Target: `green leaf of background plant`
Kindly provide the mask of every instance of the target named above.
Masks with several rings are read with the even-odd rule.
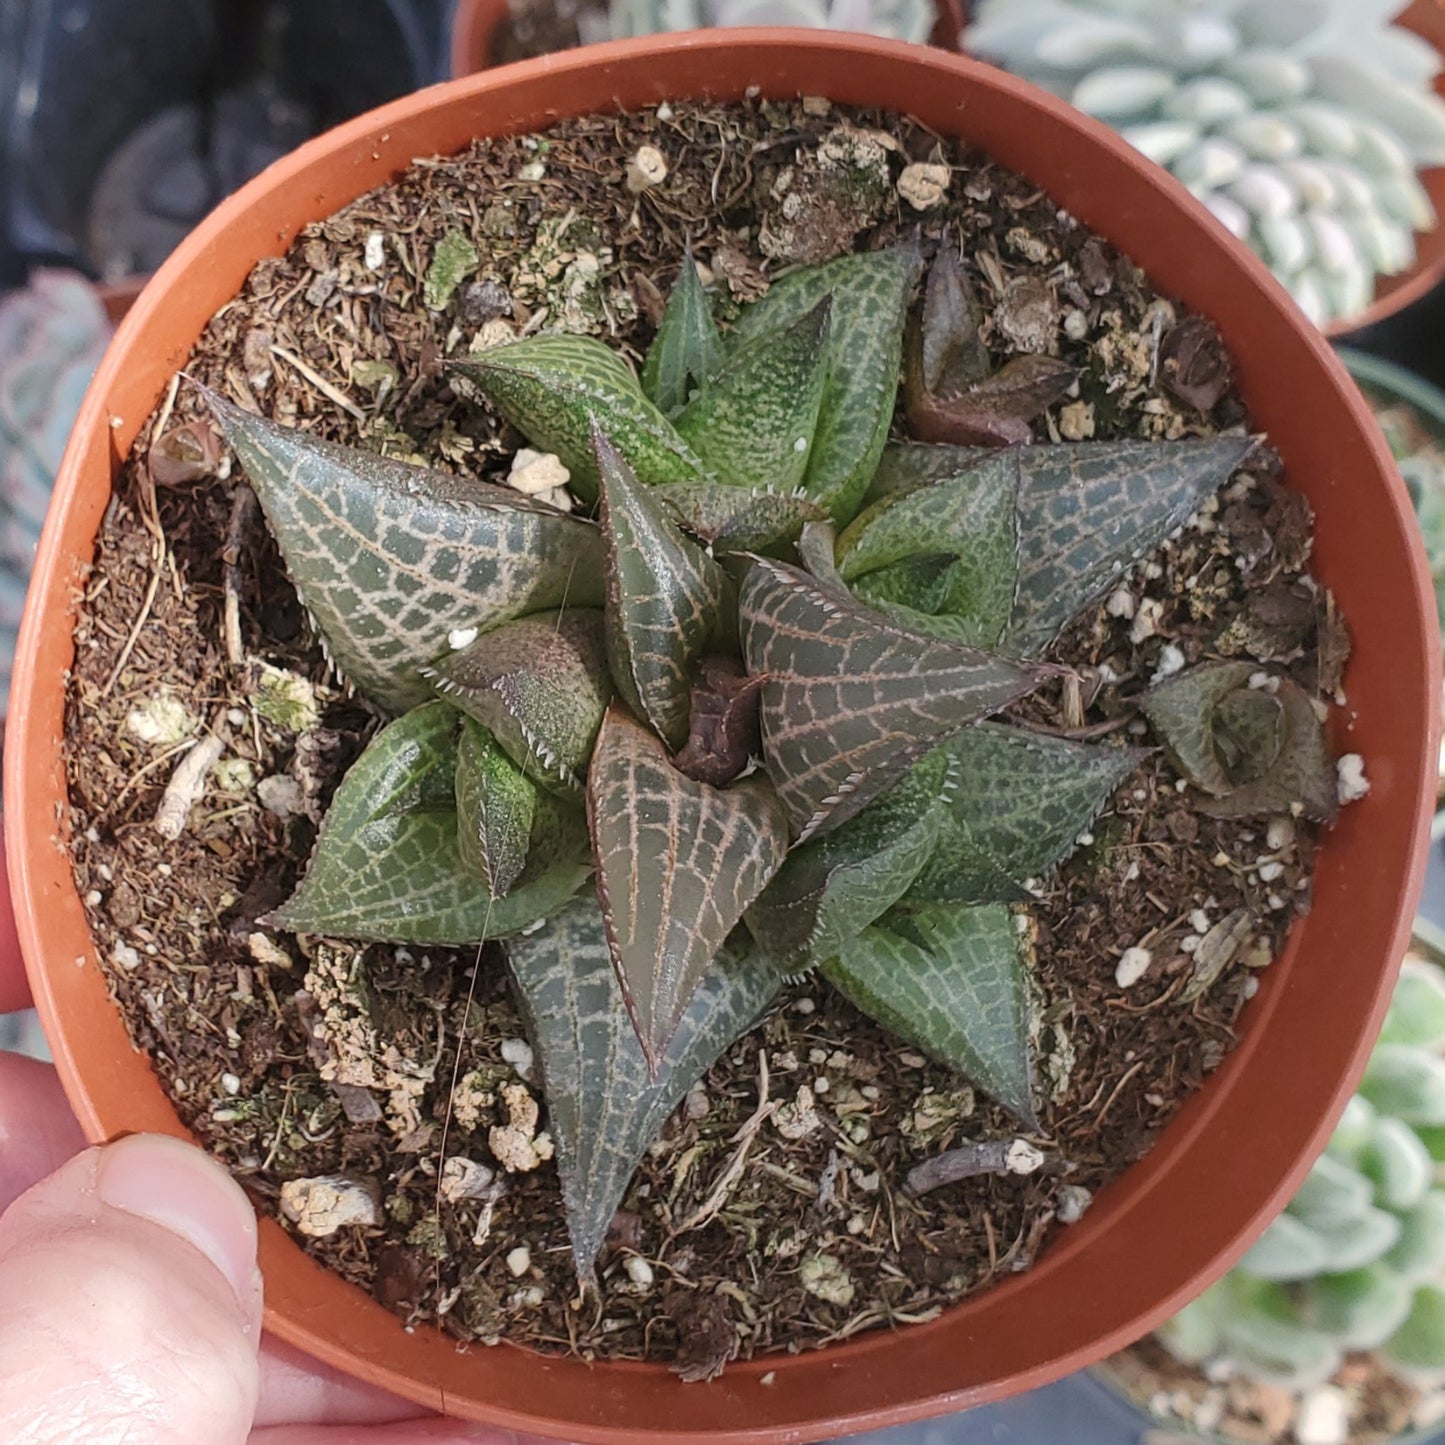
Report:
[[[760,559],[749,571],[741,592],[740,611],[745,658],[750,674],[768,676],[762,703],[763,744],[770,775],[801,839],[839,825],[873,800],[930,746],[985,713],[997,710],[1035,687],[1038,678],[1030,669],[980,652],[903,632],[848,598],[787,564]]]
[[[619,981],[646,1057],[654,1063],[662,1058],[690,1000],[719,948],[781,863],[788,847],[786,816],[765,780],[747,780],[719,790],[678,773],[655,736],[618,705],[612,706],[599,737],[588,782],[588,814],[597,866],[597,883]]]
[[[644,360],[641,383],[645,395],[670,419],[686,406],[694,390],[723,363],[723,344],[712,314],[710,303],[702,286],[689,245],[657,332]]]
[[[874,474],[891,422],[899,379],[903,334],[909,301],[923,265],[918,250],[908,244],[877,252],[846,255],[780,279],[740,316],[730,338],[734,348],[791,324],[826,297],[831,297],[832,311],[828,345],[828,373],[818,427],[808,459],[804,488],[840,522],[851,516]]]
[[[826,297],[792,323],[736,347],[718,373],[708,376],[700,391],[674,421],[678,430],[711,472],[728,485],[787,493],[803,483],[827,378],[830,299]]]
[[[683,530],[710,547],[715,555],[743,552],[767,551],[796,541],[805,523],[827,517],[823,507],[801,495],[749,490],[720,483],[677,483],[657,490],[659,499],[669,508]]]
[[[602,480],[602,521],[606,547],[606,643],[612,675],[623,698],[677,752],[687,740],[692,668],[719,627],[731,586],[718,564],[694,543],[683,536],[656,492],[642,485],[607,437],[598,432],[594,438]]]
[[[482,635],[467,647],[442,658],[422,673],[456,706],[488,729],[515,763],[533,780],[574,793],[581,792],[594,743],[614,687],[607,665],[604,615],[593,607],[536,613]]]
[[[591,869],[583,857],[560,861],[534,882],[516,887],[504,898],[495,898],[461,860],[455,798],[459,715],[446,702],[434,701],[412,710],[382,730],[342,780],[322,827],[307,873],[292,898],[267,921],[293,932],[381,942],[463,945],[515,933],[553,912],[583,884]]]
[[[205,397],[253,485],[299,593],[327,641],[332,659],[345,676],[382,707],[401,712],[433,695],[418,669],[431,660],[452,630],[493,627],[517,616],[570,601],[596,607],[602,602],[601,536],[593,525],[504,488],[404,465],[364,451],[341,447],[252,415],[203,388]]]
[[[949,795],[947,819],[940,829],[937,850],[909,891],[910,900],[967,903],[1021,900],[1024,880],[1040,878],[1074,847],[1077,839],[1147,753],[1142,749],[1084,744],[998,724],[980,723],[956,733],[940,749],[952,762],[957,784]]]
[[[453,363],[533,445],[558,455],[571,473],[570,488],[587,502],[597,499],[598,472],[590,436],[594,422],[605,431],[644,484],[704,480],[707,469],[664,415],[647,397],[623,358],[595,338],[551,332],[494,348],[471,359]]]
[[[832,832],[796,847],[744,917],[758,944],[779,966],[792,973],[832,957],[902,897],[935,849],[953,780],[947,755],[936,749],[912,768],[877,801]]]
[[[1027,979],[1030,964],[1009,910],[997,905],[975,908],[940,905],[904,914],[894,910],[843,948],[837,960],[823,965],[823,974],[863,1012],[963,1073],[1032,1128],[1038,1127],[1031,1096],[1030,1014]]]
[[[637,1164],[679,1102],[729,1044],[757,1021],[779,991],[782,978],[755,952],[744,947],[724,947],[704,975],[652,1077],[623,1003],[599,910],[592,897],[578,897],[538,930],[509,941],[506,948],[543,1073],[548,1112],[578,1277],[587,1278]]]

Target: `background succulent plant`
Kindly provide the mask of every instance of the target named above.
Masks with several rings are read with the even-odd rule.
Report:
[[[985,721],[1058,671],[1036,659],[1068,621],[1199,508],[1253,447],[1247,436],[1012,448],[888,443],[920,254],[909,245],[794,270],[720,334],[693,266],[686,261],[639,379],[619,354],[593,338],[553,332],[481,351],[456,364],[455,375],[566,468],[574,497],[596,506],[597,522],[499,487],[320,442],[210,397],[211,406],[257,493],[293,578],[341,670],[383,709],[395,714],[339,785],[305,879],[270,923],[297,932],[393,942],[467,944],[503,938],[541,1065],[578,1271],[588,1273],[636,1161],[678,1099],[793,974],[815,967],[864,1010],[974,1079],[1025,1122],[1032,1122],[1028,936],[1014,912],[1137,764],[1139,752]],[[967,306],[924,309],[918,343],[931,355],[969,325]],[[974,402],[944,395],[936,415]]]
[[[783,25],[854,30],[920,43],[926,41],[937,14],[929,0],[610,0],[610,21],[613,38],[714,26]]]
[[[1406,270],[1415,255],[1413,233],[1433,227],[1437,218],[1415,170],[1445,162],[1445,106],[1430,89],[1442,61],[1432,46],[1391,22],[1400,0],[1202,0],[979,0],[963,41],[970,51],[1034,81],[1108,123],[1191,188],[1229,229],[1253,246],[1317,324],[1352,315],[1371,301],[1375,277]]]
[[[1433,961],[1407,958],[1364,1081],[1298,1194],[1233,1271],[1164,1326],[1158,1338],[1188,1364],[1228,1360],[1242,1373],[1306,1389],[1332,1376],[1350,1351],[1375,1350],[1395,1372],[1429,1386],[1445,1382],[1445,1188],[1440,1180],[1445,1144],[1445,974]]]
[[[110,335],[110,324],[94,287],[79,274],[61,271],[38,271],[26,286],[8,293],[0,303],[0,716],[9,687],[10,668],[36,544],[49,501],[55,474],[84,390]]]

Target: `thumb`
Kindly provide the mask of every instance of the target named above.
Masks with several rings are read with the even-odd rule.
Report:
[[[159,1135],[139,1135],[78,1155],[20,1197],[0,1219],[0,1440],[56,1441],[125,1439],[140,1445],[240,1445],[249,1430],[257,1398],[261,1286],[255,1262],[255,1217],[242,1191],[221,1167],[187,1144]]]

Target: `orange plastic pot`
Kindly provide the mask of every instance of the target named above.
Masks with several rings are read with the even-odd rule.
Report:
[[[305,226],[392,177],[414,157],[457,150],[477,135],[534,130],[564,115],[700,97],[828,95],[837,102],[899,110],[996,155],[1134,258],[1162,289],[1216,320],[1236,360],[1243,397],[1317,511],[1317,575],[1335,591],[1356,639],[1338,743],[1365,756],[1371,792],[1346,812],[1319,854],[1313,913],[1299,923],[1243,1016],[1240,1045],[1136,1164],[1030,1270],[918,1327],[873,1333],[832,1348],[732,1365],[716,1383],[684,1386],[663,1366],[588,1363],[507,1346],[465,1351],[427,1328],[408,1333],[381,1307],[307,1258],[274,1223],[261,1231],[270,1328],[320,1357],[435,1408],[581,1442],[806,1442],[964,1407],[1036,1386],[1100,1358],[1153,1327],[1232,1263],[1295,1189],[1353,1088],[1381,1019],[1418,896],[1434,792],[1440,656],[1434,601],[1408,498],[1363,400],[1331,352],[1261,265],[1179,186],[1105,129],[1016,78],[942,51],[829,32],[728,31],[667,36],[577,50],[425,90],[313,140],[224,203],[168,260],[126,318],[84,404],[42,539],[14,677],[5,788],[5,817],[21,942],[63,1080],[89,1138],[142,1129],[184,1133],[147,1060],[132,1050],[96,957],[65,845],[64,687],[81,584],[120,461],[211,315],[234,296],[256,259],[282,252]]]
[[[450,35],[450,75],[459,79],[479,72],[493,65],[493,40],[498,26],[508,15],[508,0],[457,0]],[[956,51],[964,22],[964,0],[934,0],[936,18],[929,36],[929,44]]]

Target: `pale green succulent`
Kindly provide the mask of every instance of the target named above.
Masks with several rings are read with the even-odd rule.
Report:
[[[926,41],[937,15],[929,0],[610,0],[609,17],[613,39],[714,26],[782,25],[858,31],[920,43]]]
[[[1193,1364],[1227,1361],[1245,1375],[1306,1389],[1333,1376],[1349,1351],[1375,1351],[1394,1372],[1428,1386],[1445,1381],[1445,1054],[1445,970],[1414,956],[1405,961],[1386,1021],[1359,1092],[1352,1098],[1327,1148],[1296,1195],[1234,1270],[1160,1329],[1159,1338],[1178,1358]]]
[[[49,503],[56,471],[86,386],[110,335],[110,325],[94,286],[78,274],[61,271],[38,271],[27,286],[11,291],[0,303],[0,715],[8,692],[10,668],[37,540]]]
[[[1317,325],[1356,314],[1372,300],[1376,277],[1405,271],[1416,256],[1413,234],[1436,225],[1433,207],[1415,172],[1445,162],[1445,106],[1430,87],[1442,63],[1434,47],[1391,22],[1401,0],[979,0],[963,41],[969,50],[1045,87],[1109,124],[1193,190],[1225,225],[1261,255]]]
[[[1028,941],[1013,911],[1073,844],[1142,755],[1116,743],[1089,745],[986,719],[1057,671],[1036,660],[1067,622],[1198,509],[1252,450],[1247,436],[999,448],[889,442],[920,253],[906,246],[840,258],[781,278],[722,335],[691,263],[686,261],[639,380],[619,352],[592,338],[548,332],[457,361],[453,374],[570,474],[570,491],[596,522],[499,487],[325,444],[210,397],[337,667],[393,720],[341,781],[304,881],[271,924],[302,933],[427,945],[503,939],[539,1056],[578,1271],[588,1272],[636,1162],[683,1093],[772,1000],[786,976],[815,968],[861,1008],[968,1076],[1032,1124]],[[929,425],[997,423],[998,396],[980,385],[953,256],[933,264],[910,394],[927,387]],[[1234,718],[1238,705],[1213,695],[1212,712]],[[1021,400],[1032,416],[1056,391]],[[970,381],[949,382],[960,355]]]

